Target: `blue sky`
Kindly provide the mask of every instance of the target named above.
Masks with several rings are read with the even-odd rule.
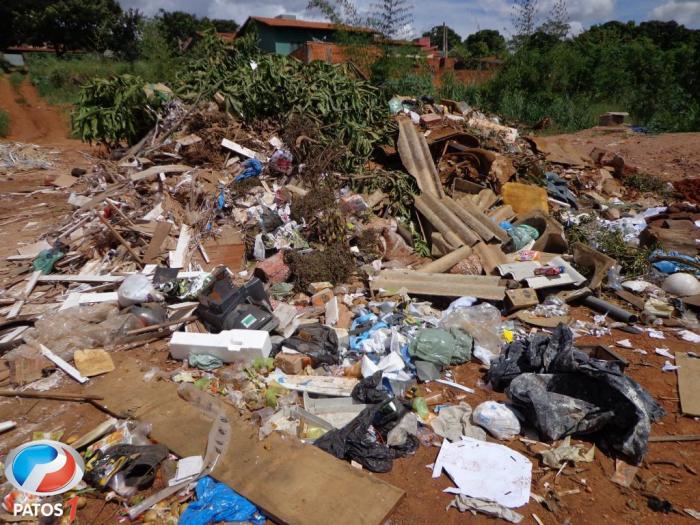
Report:
[[[623,21],[634,20],[640,22],[646,20],[675,20],[689,27],[700,29],[700,0],[567,0],[572,28],[579,31],[593,24],[615,19]],[[507,34],[511,33],[512,0],[413,0],[413,33],[418,34],[434,26],[445,22],[463,36],[467,35],[479,29],[495,29]],[[248,15],[273,16],[281,14],[295,14],[298,18],[319,19],[319,13],[310,12],[305,8],[309,0],[196,0],[119,0],[123,7],[136,7],[148,14],[153,14],[161,8],[168,10],[181,10],[215,18],[232,18],[241,24]],[[555,0],[539,0],[540,10],[543,16]],[[368,8],[372,0],[357,0],[356,4],[361,8]]]

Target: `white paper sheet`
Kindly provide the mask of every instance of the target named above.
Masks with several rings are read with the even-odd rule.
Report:
[[[467,495],[471,497],[493,501],[510,508],[515,508],[527,504],[530,495],[532,464],[525,456],[505,446],[464,437],[460,442],[450,443],[445,439],[433,469],[433,478],[437,478],[443,469],[458,486],[454,488],[447,488],[445,492]]]

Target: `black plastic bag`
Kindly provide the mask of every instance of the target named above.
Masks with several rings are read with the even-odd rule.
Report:
[[[575,349],[571,329],[560,324],[550,337],[538,335],[529,340],[513,342],[489,369],[488,378],[495,390],[507,388],[506,393],[545,439],[556,440],[568,435],[597,433],[601,441],[638,463],[646,452],[651,424],[665,415],[665,411],[644,388],[624,374],[616,362],[595,359]]]
[[[353,460],[359,463],[365,468],[373,472],[390,472],[394,458],[402,457],[415,451],[419,445],[418,438],[409,435],[404,445],[393,447],[387,446],[386,441],[388,432],[397,425],[407,410],[398,400],[391,398],[382,403],[368,407],[343,428],[330,431],[314,442],[316,446],[340,459],[347,460]]]
[[[385,401],[391,397],[388,391],[382,388],[382,371],[380,370],[372,375],[362,379],[353,389],[351,394],[353,399],[364,404],[376,404]]]
[[[288,347],[309,356],[313,362],[313,366],[340,364],[340,351],[336,332],[332,329],[326,326],[319,324],[312,324],[303,326],[297,329],[293,336],[285,340],[282,345]]]

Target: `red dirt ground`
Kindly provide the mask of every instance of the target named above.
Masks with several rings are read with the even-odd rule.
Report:
[[[691,522],[687,515],[655,513],[648,509],[642,489],[671,501],[677,509],[690,508],[700,510],[697,495],[700,449],[700,442],[651,444],[638,476],[644,484],[625,490],[609,480],[614,470],[614,461],[597,449],[594,462],[566,468],[556,480],[544,471],[536,457],[532,456],[519,440],[507,444],[533,460],[533,491],[544,496],[543,482],[550,482],[558,491],[581,490],[576,494],[562,496],[556,514],[533,502],[517,510],[526,516],[522,523],[534,523],[533,512],[547,525],[567,523],[574,525],[604,522],[612,524],[678,524]],[[5,256],[15,249],[18,242],[35,240],[44,230],[49,230],[55,217],[68,211],[65,193],[25,195],[46,185],[46,180],[77,166],[88,167],[90,163],[80,154],[89,148],[65,137],[67,130],[58,113],[28,96],[29,107],[17,107],[6,80],[0,79],[0,105],[28,120],[12,128],[12,140],[32,141],[61,150],[62,157],[53,170],[16,173],[0,173],[0,205],[4,209],[0,218],[0,268],[6,267]],[[441,491],[452,484],[444,474],[434,481],[427,466],[435,460],[439,448],[421,446],[415,455],[395,461],[393,470],[378,477],[405,490],[407,494],[385,523],[393,525],[431,525],[435,523],[496,523],[500,521],[480,515],[461,514],[456,509],[444,510],[452,497]],[[652,428],[652,435],[700,433],[700,421],[680,415],[676,374],[661,372],[664,357],[654,355],[654,347],[665,346],[672,351],[700,351],[700,347],[677,339],[668,331],[664,341],[651,340],[645,335],[632,335],[613,329],[613,335],[597,339],[588,337],[577,340],[579,344],[600,343],[612,346],[617,339],[629,338],[636,348],[647,349],[648,355],[640,355],[624,349],[615,348],[631,362],[628,372],[657,398],[669,414]],[[628,161],[669,180],[677,180],[700,172],[700,134],[645,137],[602,136],[587,130],[572,137],[586,148],[596,145],[613,148],[616,142]],[[18,429],[0,436],[0,453],[29,439],[33,430],[65,429],[65,436],[80,435],[107,417],[90,405],[44,400],[0,398],[0,420],[18,420]],[[504,399],[504,395],[488,392],[476,386],[484,370],[475,362],[455,368],[455,380],[476,389],[476,394],[465,397],[472,407],[487,399]],[[119,522],[116,503],[103,504],[102,496],[89,497],[88,507],[78,513],[80,522],[100,525]],[[158,342],[148,347],[128,351],[129,356],[142,359],[146,367],[172,368],[176,364],[168,362],[164,342]],[[79,392],[81,387],[66,379],[60,386],[62,391]],[[575,318],[591,320],[591,313],[586,309],[577,309]],[[669,460],[680,464],[682,468],[656,462]],[[18,221],[6,223],[22,214],[31,214]],[[117,367],[124,353],[113,356]],[[38,226],[27,230],[27,222],[38,222]],[[32,208],[43,201],[49,205]],[[329,496],[342,498],[342,493]]]
[[[674,181],[700,177],[700,133],[672,133],[656,135],[617,131],[608,132],[600,128],[593,128],[575,133],[567,136],[578,149],[587,154],[595,147],[603,148],[620,154],[629,165],[638,167],[641,171],[668,181]]]

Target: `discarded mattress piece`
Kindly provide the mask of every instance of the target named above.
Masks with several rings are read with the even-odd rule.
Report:
[[[622,453],[636,463],[640,462],[646,452],[651,424],[665,415],[665,411],[644,388],[623,374],[618,362],[595,359],[575,349],[571,330],[566,325],[559,325],[551,336],[536,334],[529,339],[512,342],[490,368],[488,378],[492,386],[499,391],[505,389],[508,396],[547,441],[553,441],[569,435],[594,434],[601,442]]]

